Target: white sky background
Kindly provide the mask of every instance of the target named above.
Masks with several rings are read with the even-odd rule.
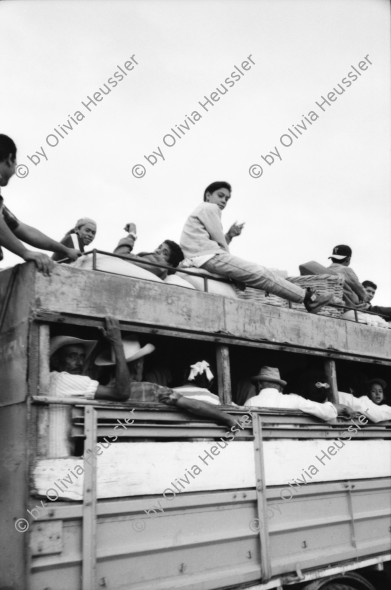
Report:
[[[95,217],[99,226],[94,246],[111,252],[124,233],[121,228],[130,220],[137,224],[139,238],[134,251],[151,250],[166,237],[178,241],[184,220],[201,200],[205,186],[215,180],[228,180],[233,186],[232,198],[222,217],[226,229],[235,220],[247,222],[242,236],[232,241],[231,252],[267,266],[284,269],[297,276],[299,263],[314,259],[326,266],[333,246],[344,242],[353,248],[352,267],[361,279],[373,279],[379,286],[375,303],[391,306],[390,147],[390,10],[388,0],[188,0],[54,1],[0,2],[1,90],[0,94],[1,132],[11,135],[18,147],[18,163],[29,165],[30,173],[25,179],[14,177],[2,191],[6,204],[21,219],[59,240],[81,216]],[[210,94],[250,53],[257,64],[206,113],[197,102]],[[140,64],[89,113],[82,105],[133,53]],[[368,54],[373,65],[323,113],[314,103],[329,92]],[[312,109],[320,116],[290,147],[282,147],[278,139],[293,124],[297,124]],[[164,146],[162,138],[196,109],[203,117],[172,147]],[[54,147],[48,147],[45,138],[79,109],[86,117]],[[283,159],[268,167],[260,158],[277,145]],[[143,158],[160,146],[166,159],[153,167]],[[43,146],[49,159],[34,166],[27,158]],[[256,162],[264,167],[262,178],[251,179],[248,170]],[[137,162],[147,167],[144,179],[132,177],[132,168]],[[21,260],[6,252],[3,267]]]

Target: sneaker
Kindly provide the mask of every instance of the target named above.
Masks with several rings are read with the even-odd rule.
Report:
[[[305,297],[303,302],[306,309],[309,313],[318,313],[322,307],[332,302],[333,298],[333,294],[328,294],[320,295],[315,289],[307,288]]]

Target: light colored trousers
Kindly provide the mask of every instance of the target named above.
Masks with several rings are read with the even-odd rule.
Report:
[[[247,286],[261,289],[285,299],[299,303],[303,302],[305,294],[305,290],[298,286],[286,280],[268,268],[232,255],[228,253],[224,252],[216,255],[205,263],[201,267],[210,272],[243,283]]]

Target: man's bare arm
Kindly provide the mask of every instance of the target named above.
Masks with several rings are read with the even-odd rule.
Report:
[[[37,229],[24,223],[20,222],[18,226],[14,231],[14,232],[17,237],[30,245],[41,249],[59,253],[64,255],[64,258],[69,258],[72,260],[76,260],[80,254],[79,250],[67,247],[59,242],[52,239]]]
[[[130,395],[130,380],[123,347],[120,329],[118,320],[112,317],[105,317],[106,326],[105,335],[110,342],[113,348],[116,361],[115,385],[111,386],[105,386],[99,385],[95,394],[95,399],[110,399],[113,401],[127,401]]]
[[[202,401],[189,399],[170,389],[166,388],[164,392],[158,394],[159,401],[167,404],[175,406],[185,411],[198,416],[209,418],[218,423],[221,423],[231,428],[232,426],[236,425],[236,421],[227,413],[213,405]]]
[[[0,245],[2,246],[11,252],[19,256],[26,261],[34,261],[39,271],[46,275],[49,275],[54,265],[54,264],[45,253],[31,251],[25,247],[25,246],[11,230],[6,223],[2,215],[0,215]]]

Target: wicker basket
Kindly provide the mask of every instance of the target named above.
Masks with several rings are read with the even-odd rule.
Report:
[[[343,304],[342,300],[344,279],[343,275],[331,275],[325,274],[323,275],[312,275],[296,277],[289,277],[286,279],[304,289],[309,288],[315,288],[319,294],[333,293],[335,304]],[[259,289],[246,287],[245,291],[241,291],[237,290],[237,294],[239,298],[270,305],[287,308],[290,307],[297,310],[305,311],[305,307],[303,303],[288,302],[287,300]],[[320,313],[327,316],[334,317],[339,317],[344,313],[343,309],[325,306]]]

